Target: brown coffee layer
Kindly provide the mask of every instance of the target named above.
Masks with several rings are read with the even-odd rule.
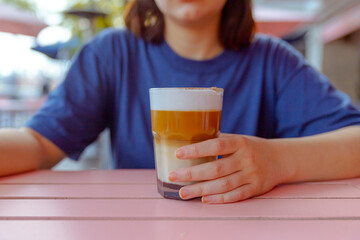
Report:
[[[155,138],[191,141],[203,141],[208,139],[215,138],[219,135],[220,130],[221,118],[221,111],[167,111],[151,110],[151,115],[152,127],[153,133]]]

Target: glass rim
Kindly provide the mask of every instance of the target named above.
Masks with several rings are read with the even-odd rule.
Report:
[[[149,88],[150,93],[151,92],[156,91],[211,91],[220,92],[224,92],[224,90],[223,88],[213,87],[165,87],[163,88]]]

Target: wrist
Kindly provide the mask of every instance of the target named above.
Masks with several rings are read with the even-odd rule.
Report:
[[[291,139],[269,139],[270,151],[270,155],[271,161],[277,169],[275,169],[275,172],[278,173],[278,182],[277,184],[297,182],[297,173],[299,168],[297,165],[296,159],[294,155],[292,155],[293,151],[291,149]]]

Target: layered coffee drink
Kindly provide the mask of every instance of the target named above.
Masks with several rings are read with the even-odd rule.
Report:
[[[158,182],[158,190],[164,197],[169,198],[180,199],[178,191],[182,186],[194,183],[194,182],[171,183],[168,178],[170,171],[177,169],[196,165],[215,160],[218,157],[206,157],[194,159],[178,159],[175,155],[175,151],[180,147],[218,137],[220,133],[221,116],[223,93],[223,89],[215,88],[156,88],[150,90],[151,118],[154,144],[155,160]]]

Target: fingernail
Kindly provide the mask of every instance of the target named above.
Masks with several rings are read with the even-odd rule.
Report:
[[[171,181],[176,181],[177,177],[177,173],[173,171],[172,170],[169,174],[168,180],[169,179]]]
[[[179,194],[182,199],[186,199],[190,198],[191,193],[190,192],[187,188],[182,188],[181,190],[180,188]]]
[[[178,149],[175,153],[175,154],[177,158],[181,158],[184,157],[185,153],[183,149]]]
[[[202,203],[211,203],[212,202],[212,198],[209,196],[205,196],[207,197],[202,197]]]

